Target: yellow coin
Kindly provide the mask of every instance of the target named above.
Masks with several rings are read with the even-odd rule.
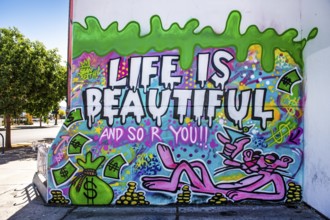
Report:
[[[292,191],[296,191],[296,187],[291,187],[290,185],[289,190],[289,191],[292,190]]]
[[[136,183],[134,182],[128,182],[128,186],[136,186]]]
[[[291,186],[295,186],[296,185],[292,182],[291,182],[287,185]]]

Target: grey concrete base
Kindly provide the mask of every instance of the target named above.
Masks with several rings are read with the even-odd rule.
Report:
[[[33,177],[33,179],[32,181],[34,185],[37,189],[41,197],[46,204],[47,198],[47,184],[46,179],[41,175],[37,173],[39,172],[36,172]]]
[[[178,207],[170,207],[166,206],[154,207],[75,207],[71,206],[67,207],[58,207],[44,206],[41,199],[39,198],[16,212],[10,219],[30,219],[51,220],[60,219],[64,220],[81,219],[101,220],[105,219],[136,220],[149,220],[153,219],[170,220],[186,219],[207,220],[220,219],[229,220],[268,219],[272,219],[276,220],[281,219],[287,220],[295,219],[299,220],[303,219],[324,220],[326,219],[308,207],[302,204],[298,206],[289,207],[282,205],[238,205],[211,207],[200,206]]]
[[[62,219],[96,219],[94,220],[103,219],[118,219],[133,220],[160,219],[164,220],[177,219],[197,219],[195,220],[226,219],[231,220],[236,219],[240,220],[253,219],[285,219],[326,219],[319,215],[313,210],[303,204],[294,206],[276,205],[245,205],[213,206],[195,206],[179,207],[171,206],[149,207],[79,207],[75,208]]]
[[[303,204],[287,206],[283,205],[275,205],[235,205],[212,207],[183,207],[179,208],[180,218],[181,219],[236,219],[240,220],[255,219],[279,219],[283,220],[290,219],[325,219],[319,215],[313,210]]]

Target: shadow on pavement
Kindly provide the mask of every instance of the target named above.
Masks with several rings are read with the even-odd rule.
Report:
[[[17,194],[13,197],[19,201],[13,205],[20,209],[7,219],[11,220],[20,219],[18,220],[25,219],[34,219],[32,220],[39,219],[63,219],[67,214],[67,213],[73,209],[72,207],[55,207],[45,206],[43,201],[39,195],[33,184],[31,184],[21,190],[16,190]]]
[[[25,145],[26,146],[19,147],[15,147],[10,149],[6,148],[4,154],[2,154],[2,150],[1,148],[0,157],[0,165],[3,164],[14,161],[21,160],[37,160],[37,150],[34,150],[31,146]]]
[[[15,206],[17,206],[32,202],[33,199],[37,197],[36,196],[40,195],[39,194],[37,190],[32,183],[22,189],[15,189],[16,195],[13,197],[19,199],[20,201],[13,204]]]

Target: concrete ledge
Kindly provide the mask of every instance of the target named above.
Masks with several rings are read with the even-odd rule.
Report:
[[[45,178],[37,172],[36,172],[33,177],[33,181],[32,181],[35,186],[37,189],[41,197],[45,204],[47,201],[47,183]]]
[[[170,220],[177,219],[178,214],[177,212],[177,208],[172,206],[148,207],[143,206],[143,207],[139,206],[133,207],[115,207],[111,206],[109,207],[78,207],[68,214],[67,218],[63,219],[116,219],[135,220],[158,219],[166,220]]]

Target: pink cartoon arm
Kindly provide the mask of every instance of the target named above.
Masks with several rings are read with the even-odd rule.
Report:
[[[224,145],[223,154],[229,157],[231,161],[241,152],[242,152],[245,147],[251,140],[250,138],[244,138],[238,141],[235,141],[235,143],[230,143],[230,140],[226,137],[220,132],[217,133],[217,138],[221,144],[222,143]]]
[[[285,196],[286,191],[283,179],[279,174],[274,174],[270,175],[266,175],[264,176],[260,179],[251,184],[247,184],[249,183],[251,179],[247,178],[241,182],[243,186],[235,190],[231,190],[226,194],[228,198],[233,199],[231,200],[238,201],[247,199],[266,200],[282,200]],[[256,189],[258,189],[272,181],[274,183],[275,191],[276,192],[255,192]]]

